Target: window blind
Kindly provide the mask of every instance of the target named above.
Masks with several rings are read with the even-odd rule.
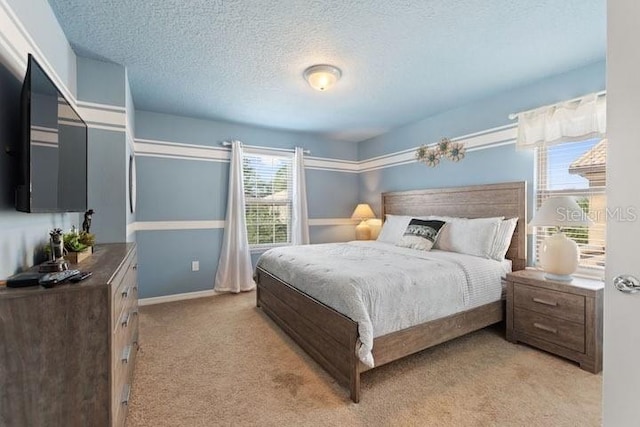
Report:
[[[288,244],[291,240],[292,180],[292,155],[282,154],[267,154],[261,151],[246,150],[243,157],[243,176],[245,203],[245,211],[249,244],[253,247],[264,247]]]
[[[606,259],[606,222],[608,214],[606,200],[606,157],[607,139],[596,138],[577,142],[567,142],[555,145],[536,148],[537,167],[536,172],[536,210],[540,207],[543,201],[550,197],[563,195],[574,197],[593,222],[590,226],[580,226],[564,229],[565,234],[576,242],[580,249],[580,268],[587,273],[597,274],[596,270],[603,270]],[[552,228],[536,227],[534,237],[537,263],[541,241],[556,231]]]

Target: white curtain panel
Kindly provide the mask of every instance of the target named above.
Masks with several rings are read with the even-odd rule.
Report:
[[[532,148],[566,142],[585,140],[591,138],[604,137],[606,133],[606,97],[595,94],[590,94],[577,101],[561,103],[518,114],[518,127],[517,148]]]
[[[291,241],[293,245],[309,244],[310,240],[309,235],[308,212],[304,164],[304,150],[297,146],[295,149],[293,165],[293,190],[292,201],[293,209],[292,214]]]
[[[253,273],[246,226],[243,180],[243,147],[239,141],[233,141],[231,158],[226,218],[222,248],[215,280],[214,290],[221,292],[228,292],[237,293],[254,289]]]

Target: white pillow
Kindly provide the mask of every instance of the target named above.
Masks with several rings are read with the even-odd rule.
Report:
[[[399,242],[413,217],[411,216],[391,215],[387,214],[386,219],[378,236],[377,241],[387,243],[395,244]]]
[[[462,253],[485,258],[490,258],[493,246],[498,228],[504,217],[482,218],[473,219],[445,217],[430,217],[430,219],[436,219],[445,221],[446,223],[439,235],[434,248],[447,251]]]
[[[489,255],[493,259],[499,261],[503,261],[510,245],[512,237],[518,221],[518,217],[504,220],[500,223],[496,233],[493,245]]]

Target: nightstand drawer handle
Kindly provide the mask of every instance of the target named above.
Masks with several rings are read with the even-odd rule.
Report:
[[[539,303],[545,305],[556,307],[558,304],[557,302],[553,301],[549,301],[537,298],[532,298],[533,302]]]
[[[534,323],[533,326],[538,329],[542,330],[555,334],[558,332],[556,328],[553,328],[542,324],[536,323]]]

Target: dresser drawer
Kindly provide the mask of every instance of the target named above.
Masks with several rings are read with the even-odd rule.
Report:
[[[515,283],[514,286],[514,303],[515,307],[529,310],[546,315],[555,317],[583,324],[585,320],[585,299],[583,296],[554,291]]]
[[[128,403],[123,403],[124,398],[128,392],[129,387],[132,383],[132,378],[136,355],[138,350],[137,338],[138,336],[138,319],[137,315],[131,315],[126,326],[120,326],[113,335],[112,356],[112,391],[113,395],[112,410],[112,417],[116,426],[122,426],[126,417]],[[128,312],[134,308],[129,307]]]
[[[585,328],[584,324],[576,323],[553,317],[546,316],[532,311],[515,308],[514,313],[514,328],[516,332],[526,334],[558,345],[581,353],[585,353]]]
[[[114,393],[113,412],[113,426],[120,427],[124,427],[126,422],[126,418],[128,411],[128,407],[131,396],[131,383],[125,383]]]
[[[118,290],[125,282],[126,277],[131,270],[137,270],[137,253],[135,247],[127,256],[120,265],[119,269],[115,272],[110,281],[112,288],[112,293],[115,294]]]
[[[112,313],[112,317],[114,320],[120,318],[125,308],[133,304],[138,299],[138,287],[136,270],[132,268],[136,264],[132,264],[129,268],[126,275],[124,276],[122,281],[117,288],[117,291],[113,294]]]

